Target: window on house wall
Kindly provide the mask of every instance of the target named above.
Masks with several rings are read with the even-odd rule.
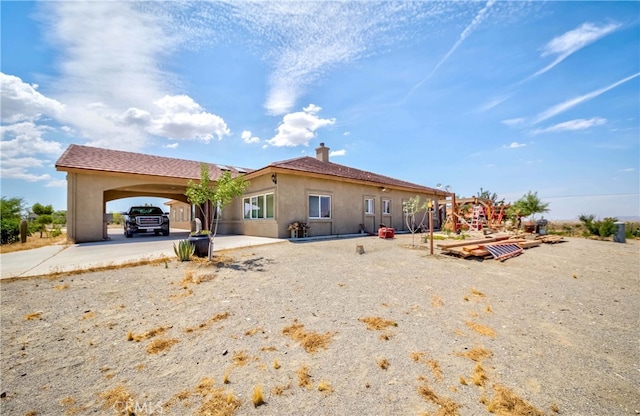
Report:
[[[257,219],[274,218],[274,194],[270,194],[258,195],[256,196],[243,198],[243,219]]]
[[[375,213],[374,206],[374,199],[365,199],[365,214],[373,214]]]
[[[179,221],[184,221],[184,210],[185,209],[181,208],[180,209]]]
[[[331,218],[331,196],[323,195],[309,195],[309,218],[314,219],[327,218]]]
[[[391,200],[388,200],[386,199],[382,201],[382,213],[387,215],[391,214]]]

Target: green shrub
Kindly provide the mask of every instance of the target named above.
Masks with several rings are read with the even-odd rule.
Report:
[[[583,234],[587,235],[585,236],[592,235],[598,236],[601,239],[612,236],[617,230],[617,226],[615,223],[618,221],[617,218],[607,217],[602,220],[595,220],[595,215],[581,215],[579,218],[584,225],[587,231]]]
[[[180,261],[184,262],[185,261],[190,261],[191,257],[195,251],[195,247],[192,243],[187,240],[180,240],[177,247],[175,243],[173,245],[174,251]]]
[[[0,227],[1,229],[0,244],[9,244],[20,241],[20,236],[19,227],[21,219],[17,218],[2,218],[0,222],[1,223]]]

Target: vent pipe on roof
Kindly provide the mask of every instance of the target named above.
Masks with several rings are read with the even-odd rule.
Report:
[[[324,146],[324,143],[320,143],[320,147],[316,148],[316,158],[320,161],[325,162],[329,162],[329,148]]]

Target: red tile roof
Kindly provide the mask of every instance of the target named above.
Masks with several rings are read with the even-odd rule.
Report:
[[[145,175],[191,179],[200,179],[200,167],[202,162],[114,150],[71,144],[56,163],[56,169],[62,171],[78,169],[107,172],[113,172]],[[252,172],[252,169],[245,169],[229,166],[206,163],[209,167],[211,180],[215,180],[222,174],[223,170],[229,170],[233,174]]]
[[[270,164],[268,167],[329,176],[339,179],[347,179],[371,183],[372,185],[391,186],[414,189],[417,191],[444,196],[448,195],[444,191],[385,176],[370,172],[349,167],[331,162],[323,162],[315,158],[307,156],[274,163]]]
[[[107,149],[71,144],[56,163],[56,169],[60,171],[67,171],[76,169],[93,171],[122,173],[191,179],[200,179],[200,167],[202,162]],[[222,174],[223,170],[230,170],[233,174],[258,172],[272,168],[331,177],[337,180],[351,180],[368,183],[377,186],[393,186],[443,196],[448,195],[444,191],[373,173],[330,162],[324,162],[312,157],[302,157],[273,163],[264,168],[256,170],[206,163],[210,169],[210,178],[215,181]]]

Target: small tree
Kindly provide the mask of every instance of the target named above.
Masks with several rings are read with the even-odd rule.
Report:
[[[208,231],[214,230],[209,235],[208,260],[212,260],[213,253],[214,239],[217,233],[218,225],[219,220],[222,214],[222,209],[232,201],[236,197],[242,195],[244,191],[249,184],[242,176],[232,177],[230,171],[225,171],[220,177],[215,185],[212,185],[209,174],[209,168],[204,162],[201,166],[201,177],[200,182],[189,181],[186,191],[186,195],[189,202],[198,206],[205,217],[204,206],[209,201],[216,210],[215,215],[212,216],[211,221],[208,227]]]
[[[415,245],[415,234],[422,226],[428,212],[428,201],[425,201],[422,205],[420,199],[420,198],[417,194],[416,197],[403,202],[403,210],[405,217],[405,221],[408,228],[412,235],[412,247],[416,246]],[[416,214],[423,210],[425,211],[422,219],[420,223],[416,223]]]
[[[529,217],[530,215],[532,221],[535,220],[535,214],[540,213],[544,213],[549,211],[548,207],[550,203],[543,203],[537,195],[537,192],[532,192],[530,191],[514,203],[511,207],[511,212],[516,214],[519,217]]]
[[[33,213],[39,216],[42,215],[52,215],[54,211],[52,205],[43,205],[39,203],[35,203],[32,207],[32,209]]]

